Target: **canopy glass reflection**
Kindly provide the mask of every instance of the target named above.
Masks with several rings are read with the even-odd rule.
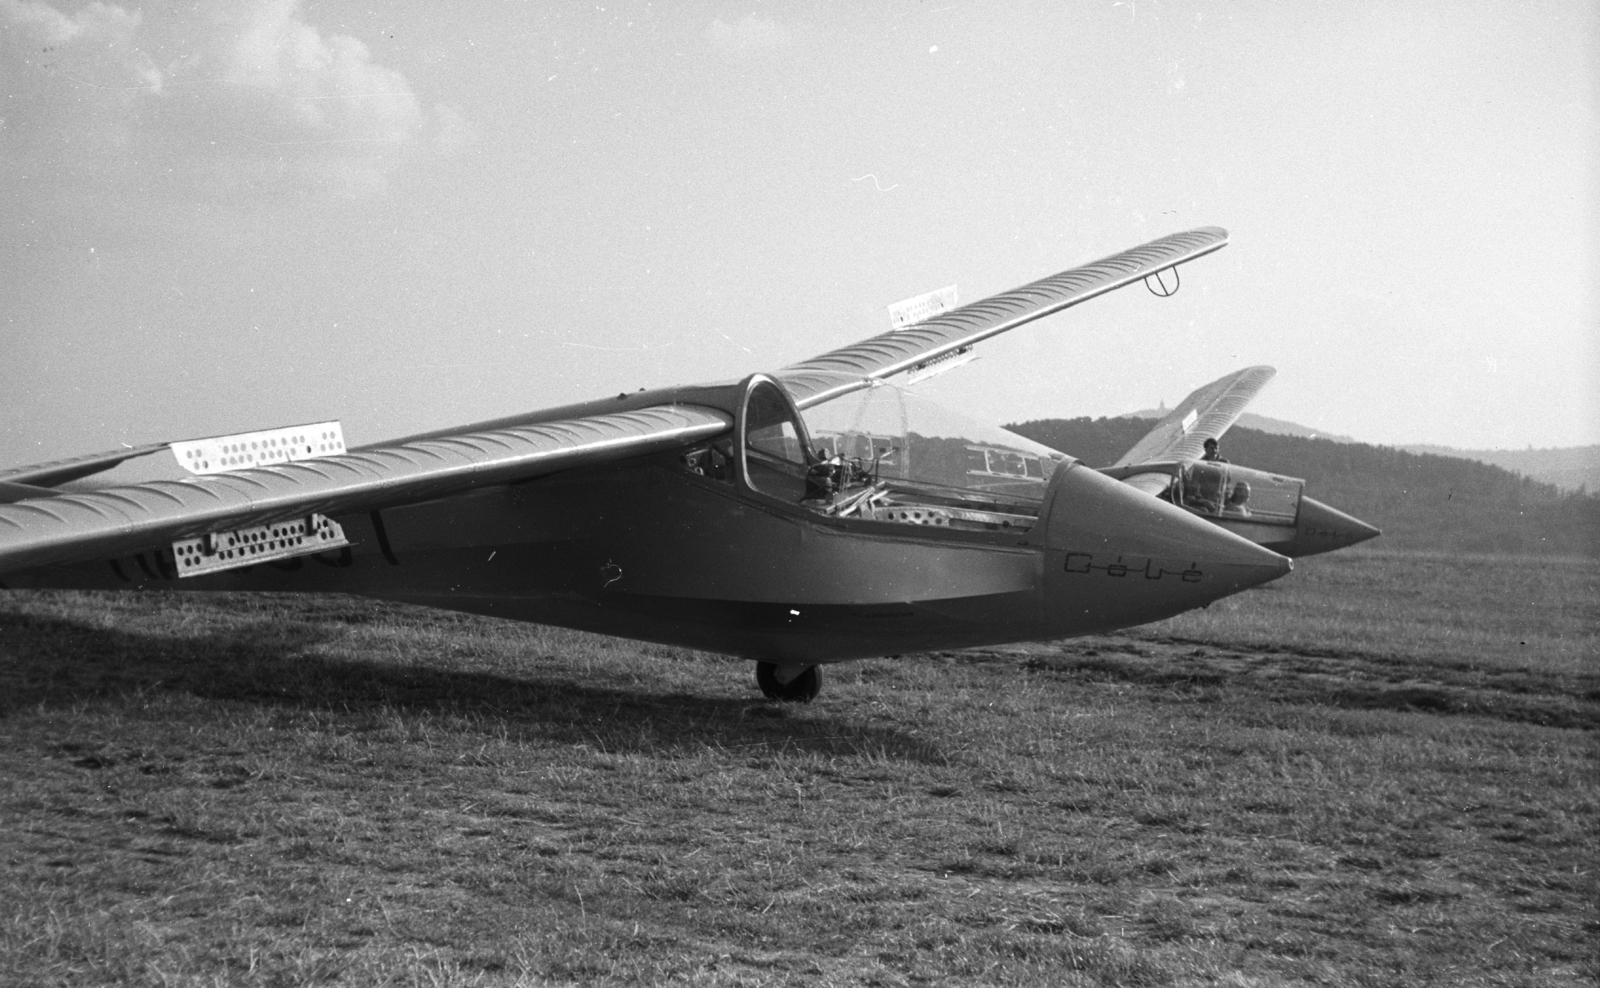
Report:
[[[993,425],[970,419],[904,388],[883,384],[827,401],[802,412],[812,444],[825,459],[835,454],[873,473],[878,479],[993,494],[1038,501],[1056,467],[1070,459],[1060,452]]]

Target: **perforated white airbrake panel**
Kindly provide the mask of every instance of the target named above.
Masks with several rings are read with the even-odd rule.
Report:
[[[349,545],[340,525],[325,516],[313,514],[307,518],[212,534],[201,538],[185,539],[173,543],[172,548],[179,577],[189,577],[317,552]]]
[[[191,474],[206,475],[341,454],[346,451],[341,425],[337,420],[233,435],[170,443],[170,447],[179,464]]]
[[[887,307],[890,317],[892,328],[897,329],[920,322],[957,307],[958,303],[958,290],[955,284],[938,290],[909,298],[893,304]]]
[[[362,512],[453,495],[485,486],[521,482],[578,466],[608,463],[665,452],[727,433],[733,420],[720,410],[688,405],[659,405],[635,410],[480,431],[440,435],[352,452],[172,480],[158,480],[0,505],[0,573],[137,553],[221,529],[238,530],[306,516],[309,511],[329,515]],[[310,425],[308,441],[322,430]]]

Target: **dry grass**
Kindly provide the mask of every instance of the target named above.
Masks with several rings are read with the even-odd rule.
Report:
[[[1270,584],[1247,596],[1228,599],[1165,624],[1206,640],[1259,643],[1319,652],[1350,650],[1388,657],[1397,663],[1484,670],[1535,668],[1571,676],[1594,675],[1600,650],[1600,561],[1582,558],[1473,556],[1393,552],[1364,546],[1299,562],[1303,575]]]
[[[797,709],[761,703],[745,664],[697,653],[341,598],[194,597],[29,593],[0,594],[0,982],[7,984],[685,984],[1592,985],[1598,973],[1594,867],[1600,679],[1596,665],[1595,563],[1418,557],[1370,552],[1309,561],[1274,587],[1127,635],[835,666],[820,702]]]

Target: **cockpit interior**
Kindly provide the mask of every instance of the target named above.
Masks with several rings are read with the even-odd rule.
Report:
[[[1200,515],[1216,518],[1247,519],[1263,524],[1295,525],[1304,481],[1224,462],[1202,460],[1187,465],[1176,473],[1161,497]]]
[[[971,420],[904,389],[884,384],[847,394],[799,412],[775,382],[758,380],[749,388],[736,429],[738,444],[726,438],[691,449],[680,458],[687,471],[731,484],[744,483],[755,492],[824,516],[975,532],[1026,533],[1037,521],[1049,477],[1070,457],[997,427]]]

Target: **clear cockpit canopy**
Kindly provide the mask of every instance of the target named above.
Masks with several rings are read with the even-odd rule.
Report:
[[[1248,519],[1267,524],[1292,525],[1296,522],[1304,481],[1218,461],[1198,461],[1184,467],[1168,496],[1175,494],[1180,504],[1197,513],[1223,518]]]
[[[836,455],[870,470],[876,465],[876,475],[882,479],[1039,500],[1055,468],[1070,459],[1059,452],[994,425],[971,419],[903,388],[884,383],[813,406],[802,413],[812,445],[826,457]]]

